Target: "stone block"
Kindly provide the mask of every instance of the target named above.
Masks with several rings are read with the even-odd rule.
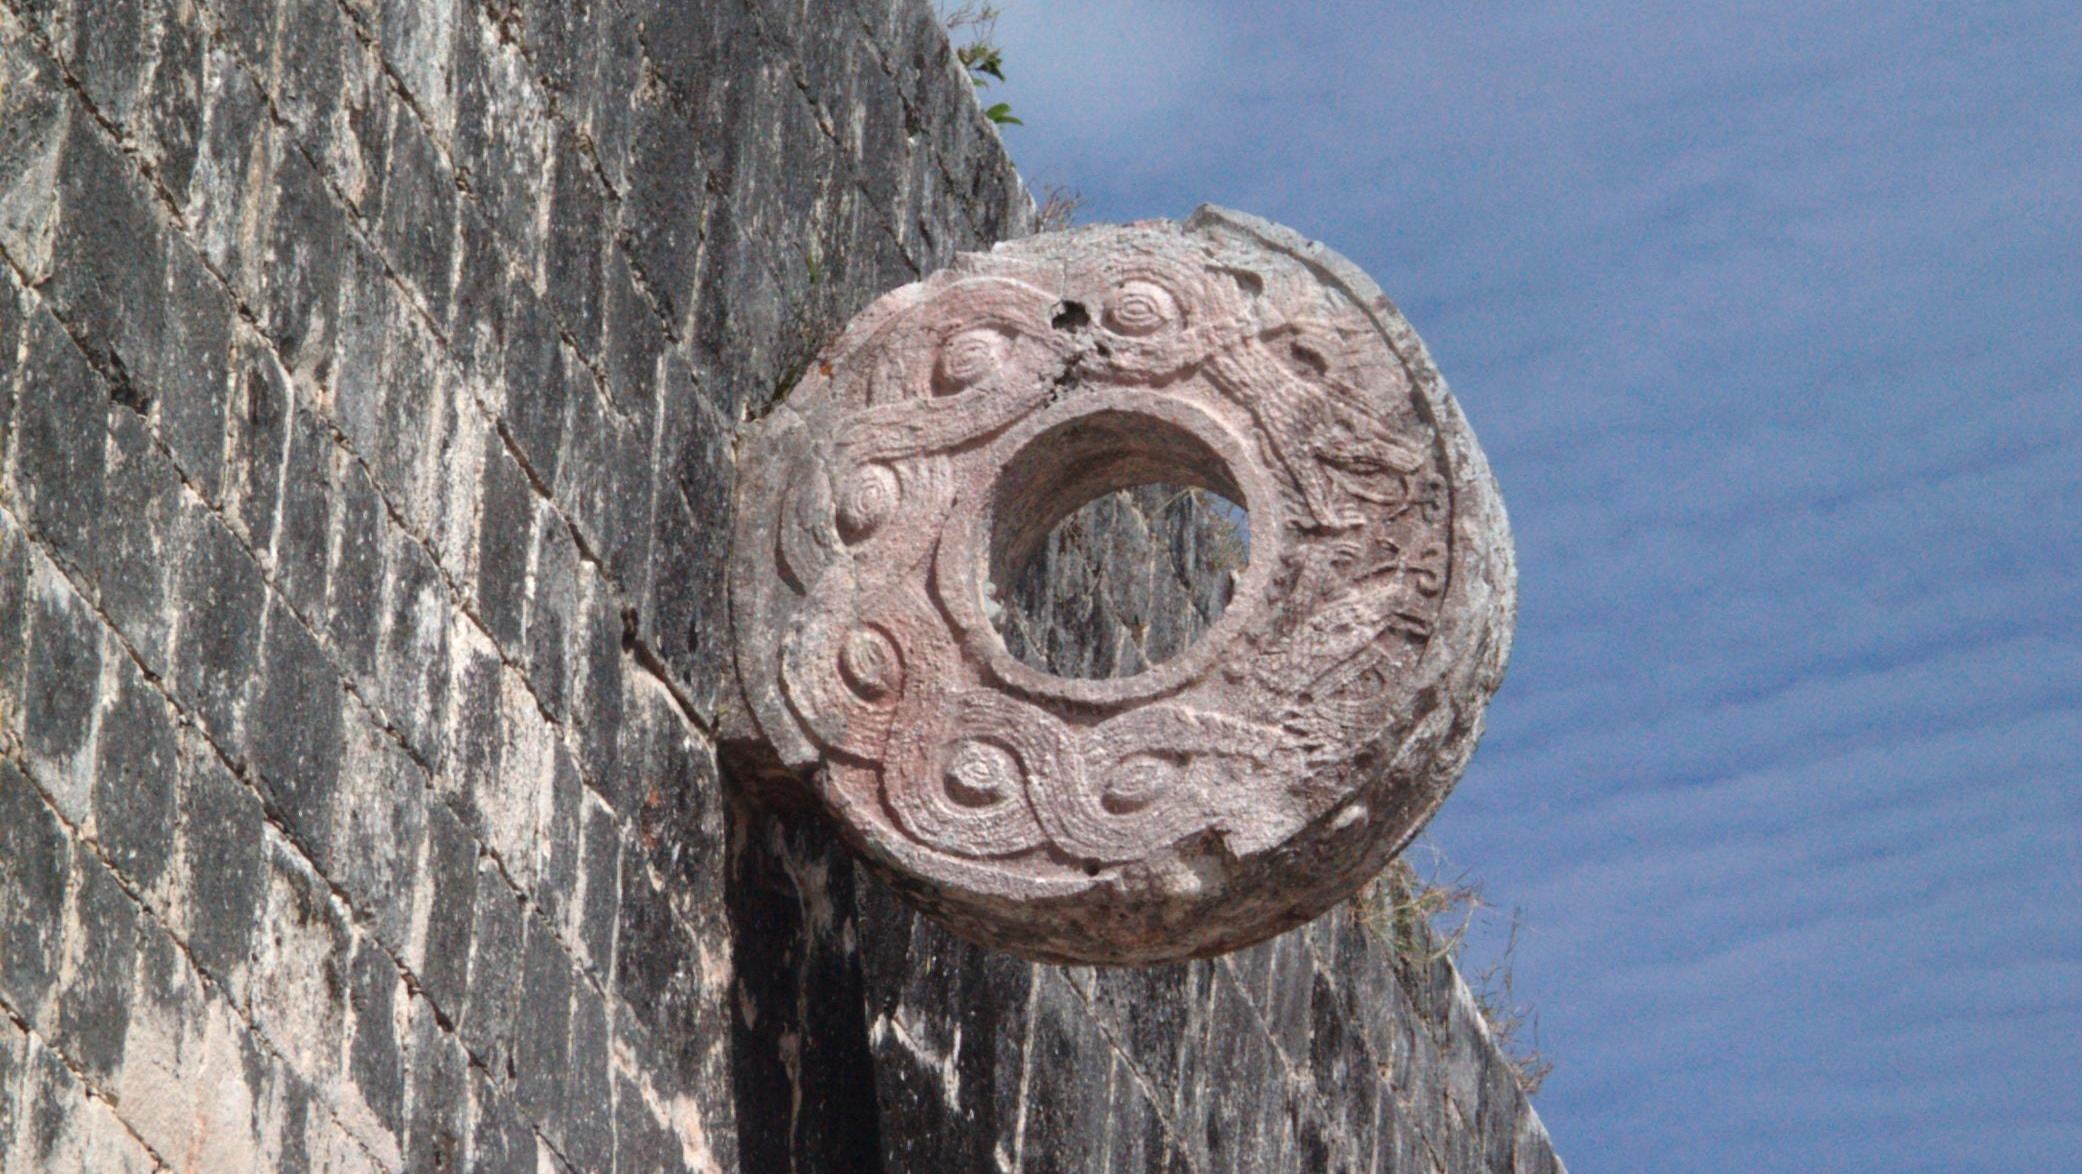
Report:
[[[92,571],[102,611],[155,676],[167,675],[176,618],[169,606],[188,526],[183,512],[190,509],[179,473],[158,449],[144,422],[129,412],[111,412],[107,418],[109,435],[105,464],[103,540],[94,553]]]
[[[329,571],[324,624],[329,644],[358,681],[376,681],[382,640],[385,553],[388,543],[398,541],[378,491],[359,464],[336,456],[332,466],[338,478],[329,534]]]
[[[347,59],[357,47],[345,26],[345,19],[337,5],[313,0],[282,0],[274,6],[273,34],[265,57],[248,57],[248,62],[272,94],[277,109],[297,131],[308,152],[333,167],[340,152],[330,140],[336,126],[346,125],[341,106],[349,87],[348,75],[355,71]]]
[[[1305,946],[1304,939],[1297,935],[1284,935],[1263,946],[1269,956],[1261,1010],[1267,1028],[1284,1061],[1298,1066],[1308,1063],[1311,992],[1315,973],[1312,958]]]
[[[454,41],[459,20],[468,21],[473,15],[468,6],[449,0],[426,3],[415,0],[378,0],[359,5],[374,12],[364,20],[377,25],[380,52],[419,111],[425,113],[436,141],[449,143],[454,127]]]
[[[476,203],[466,200],[461,204],[457,225],[457,274],[446,327],[450,342],[450,351],[470,383],[480,394],[497,382],[506,344],[507,322],[512,313],[506,290],[511,282],[508,259],[490,219]]]
[[[856,70],[855,94],[860,145],[855,174],[870,203],[888,223],[903,208],[908,198],[907,177],[915,150],[910,131],[911,119],[895,83],[872,46],[862,45],[856,52],[862,59]]]
[[[476,829],[487,848],[496,855],[513,883],[531,894],[539,883],[539,842],[548,809],[559,739],[556,731],[545,722],[516,670],[502,666],[497,678],[498,766],[490,772],[471,772],[470,802],[476,814]]]
[[[613,990],[647,1026],[659,1031],[664,1028],[667,996],[688,966],[680,945],[685,940],[673,916],[667,896],[653,885],[637,851],[622,852],[619,898],[616,914]]]
[[[17,1135],[28,1132],[16,1123],[24,1121],[22,1097],[22,1075],[28,1063],[30,1041],[27,1033],[12,1020],[0,1021],[0,1126],[0,1160],[15,1162],[28,1160],[15,1152]]]
[[[545,99],[518,47],[501,41],[488,15],[480,9],[464,13],[459,5],[454,30],[455,126],[453,148],[458,156],[474,161],[469,173],[470,185],[523,270],[539,280],[544,249],[542,234],[536,230],[547,186],[542,180],[549,174],[550,130]]]
[[[358,256],[363,247],[350,236],[344,209],[333,199],[320,175],[294,146],[283,142],[273,148],[274,175],[266,260],[250,255],[243,258],[239,287],[259,314],[264,329],[293,375],[308,375],[321,383],[327,382],[343,284],[378,267]],[[273,131],[278,139],[287,132]]]
[[[560,348],[547,377],[561,379],[562,387],[557,394],[564,411],[563,444],[555,478],[542,479],[551,497],[580,533],[598,556],[615,537],[609,532],[608,504],[617,473],[619,422],[605,411],[603,402],[594,392],[589,375],[569,348]]]
[[[290,412],[283,425],[286,432],[286,456],[275,462],[280,479],[279,507],[268,552],[273,561],[273,582],[287,603],[303,617],[319,617],[326,613],[328,577],[332,543],[332,513],[335,502],[344,496],[341,484],[348,476],[331,435],[311,412],[299,409]],[[365,556],[374,552],[356,551]]]
[[[581,805],[583,830],[578,897],[572,906],[576,924],[574,937],[590,970],[603,984],[613,981],[614,944],[620,893],[622,840],[612,812],[599,797],[589,793],[583,796]]]
[[[99,540],[98,526],[104,510],[105,416],[109,409],[108,390],[55,318],[40,307],[26,316],[22,330],[22,360],[13,416],[9,511],[47,540],[55,554],[75,566],[91,567]]]
[[[470,1132],[466,1168],[494,1174],[534,1174],[549,1157],[541,1151],[537,1138],[508,1096],[501,1092],[497,1084],[478,1069],[470,1070]]]
[[[387,732],[364,718],[360,708],[351,706],[343,716],[345,750],[336,786],[326,801],[330,807],[330,858],[319,860],[329,879],[344,893],[363,925],[387,950],[402,957],[407,953],[421,898],[419,889],[430,880],[419,871],[427,850],[430,794],[423,771]]]
[[[576,662],[573,668],[576,690],[572,710],[583,772],[611,796],[619,770],[625,692],[624,654],[625,624],[610,586],[595,576],[588,579],[580,629],[576,635]]]
[[[1014,1151],[1029,994],[1040,976],[1014,963],[956,945],[933,925],[902,926],[894,894],[878,889],[862,919],[862,968],[885,1160],[900,1167],[945,1159],[952,1168],[992,1168],[1000,1150],[1009,1161]],[[931,955],[941,960],[929,967],[916,962]]]
[[[0,970],[0,999],[31,1023],[48,1022],[45,1013],[59,971],[70,902],[68,892],[73,863],[67,831],[14,761],[0,758],[0,954],[7,962]]]
[[[510,274],[504,291],[506,340],[501,369],[500,423],[534,476],[545,484],[555,484],[563,457],[572,385],[566,377],[559,328],[547,304],[537,297],[524,278]]]
[[[478,867],[466,997],[458,1027],[458,1034],[478,1062],[505,1082],[515,1078],[514,1033],[518,1011],[523,953],[523,910],[490,861],[482,861]]]
[[[343,725],[353,716],[339,677],[319,643],[284,606],[271,601],[266,617],[262,683],[255,703],[246,752],[270,808],[284,827],[322,865],[338,859],[339,842],[334,824],[334,799],[340,776],[345,740]]]
[[[176,632],[173,682],[180,702],[200,715],[205,728],[221,746],[243,746],[246,712],[261,672],[259,618],[267,601],[259,569],[222,523],[207,518],[193,528],[179,574],[177,592],[180,619]]]
[[[517,1106],[532,1120],[543,1123],[552,1136],[560,1135],[567,1115],[566,1082],[570,1043],[574,976],[570,961],[544,921],[526,917],[522,972],[514,1044],[514,1096]]]
[[[632,597],[648,582],[653,554],[652,501],[662,482],[655,469],[654,454],[674,451],[677,442],[665,439],[668,428],[683,437],[688,429],[684,419],[697,410],[696,390],[685,375],[677,376],[670,359],[660,367],[658,410],[627,419],[608,414],[601,456],[606,474],[584,492],[556,495],[583,535],[594,557],[603,565],[605,575]],[[583,413],[574,413],[575,420],[583,423]]]
[[[1309,1047],[1305,1056],[1295,1056],[1296,1062],[1305,1064],[1315,1090],[1337,1090],[1337,1095],[1323,1103],[1324,1115],[1341,1136],[1361,1141],[1373,1128],[1375,1098],[1392,1096],[1391,1090],[1382,1086],[1378,1076],[1384,1058],[1370,1047],[1358,1016],[1378,1017],[1380,1010],[1354,1004],[1345,991],[1335,989],[1332,979],[1318,974],[1309,984],[1310,1032]]]
[[[439,724],[446,705],[450,650],[450,596],[432,559],[419,544],[394,531],[386,544],[386,605],[374,693],[407,742],[423,759],[432,760],[441,737]]]
[[[668,1171],[687,1168],[681,1141],[649,1106],[640,1088],[624,1074],[617,1072],[614,1077],[615,1162],[617,1169]]]
[[[127,1123],[158,1155],[178,1155],[198,1169],[273,1168],[282,1156],[282,1087],[295,1079],[254,1037],[221,991],[210,988],[190,966],[173,937],[154,931],[140,938],[139,997],[133,1011],[123,1067],[108,1093]]]
[[[13,1117],[25,1127],[0,1132],[0,1159],[12,1169],[63,1171],[92,1171],[96,1174],[144,1174],[159,1167],[104,1100],[92,1097],[61,1056],[32,1037],[26,1040]],[[14,1031],[12,1024],[0,1019],[0,1033]]]
[[[354,933],[334,904],[327,886],[286,841],[270,835],[266,846],[265,901],[257,931],[250,940],[245,1003],[253,1021],[293,1069],[317,1086],[319,1092],[338,1083],[347,1027],[349,985]]]
[[[104,658],[122,653],[105,645],[103,626],[88,606],[49,565],[39,562],[31,579],[29,637],[20,734],[36,776],[68,823],[86,824],[93,767],[92,744]]]
[[[418,871],[425,920],[412,948],[406,955],[428,1000],[451,1020],[461,1017],[469,976],[471,940],[477,892],[477,846],[467,829],[442,803],[429,804],[426,815],[427,834],[424,860]]]
[[[1181,1075],[1180,1132],[1205,1169],[1262,1169],[1274,1167],[1280,1155],[1294,1151],[1287,1112],[1288,1075],[1238,989],[1217,968],[1204,1051],[1189,1052]]]
[[[538,851],[537,880],[531,897],[543,918],[567,941],[576,937],[570,930],[577,894],[579,861],[582,848],[582,814],[585,789],[578,773],[575,760],[563,742],[554,745],[552,778]]]
[[[459,196],[454,174],[434,143],[407,109],[400,106],[395,113],[396,122],[386,170],[372,179],[382,185],[381,219],[377,229],[381,250],[391,264],[417,292],[427,309],[437,320],[446,321],[450,311],[456,245]],[[386,107],[391,96],[384,92]]]
[[[64,962],[50,1003],[56,1019],[47,1032],[52,1044],[99,1085],[106,1086],[122,1063],[133,997],[141,911],[111,872],[84,847],[73,848],[71,903],[64,921]]]
[[[623,416],[642,417],[654,412],[658,364],[669,345],[665,330],[665,319],[639,286],[630,251],[617,246],[607,249],[603,265],[601,300],[602,334],[599,353],[611,400]]]
[[[688,149],[686,126],[702,116],[677,102],[665,105],[643,104],[634,107],[630,124],[630,167],[616,231],[634,271],[668,329],[684,328],[690,305],[690,292],[696,288],[710,207],[710,176],[700,148]],[[617,312],[630,312],[637,308],[631,304]]]
[[[796,312],[777,283],[765,243],[753,237],[731,204],[720,200],[711,216],[697,280],[696,301],[686,333],[691,336],[696,363],[720,377],[710,386],[708,401],[717,414],[733,422],[763,411],[792,386],[791,380],[804,373],[822,345],[834,338],[841,323],[820,321]]]
[[[230,391],[227,404],[226,477],[222,505],[225,519],[253,550],[272,549],[296,397],[264,337],[243,321],[236,329],[229,367]]]
[[[695,901],[713,888],[717,861],[724,857],[726,829],[721,804],[720,781],[714,756],[704,741],[691,736],[681,717],[656,693],[649,727],[652,734],[639,778],[645,786],[633,809],[624,815],[633,823],[639,844],[647,850],[647,863],[675,895]]]
[[[25,311],[26,291],[15,281],[12,269],[0,263],[0,484],[4,484],[13,429],[14,410],[19,380],[19,358],[21,333]]]
[[[412,1000],[407,1070],[409,1085],[403,1152],[407,1169],[425,1171],[462,1169],[467,1129],[468,1056],[441,1025],[439,1017],[425,1000]]]
[[[1126,1052],[1128,1060],[1150,1081],[1160,1102],[1173,1107],[1180,1100],[1179,1072],[1182,1043],[1203,1034],[1208,977],[1203,966],[1174,964],[1145,968],[1099,968],[1091,972],[1089,991],[1094,1012]]]
[[[563,518],[545,503],[537,508],[534,521],[535,553],[532,561],[523,656],[530,684],[543,709],[559,725],[570,722],[572,645],[578,625],[582,576],[589,574],[581,565],[579,551]]]
[[[601,994],[582,981],[574,983],[569,1047],[564,1068],[562,1096],[556,1115],[560,1118],[561,1139],[564,1155],[579,1169],[607,1170],[614,1161],[614,1117],[609,1007]]]
[[[651,582],[638,636],[652,654],[664,662],[681,684],[690,684],[696,661],[689,648],[698,641],[694,633],[726,620],[722,613],[714,610],[720,601],[708,585],[715,577],[706,561],[698,555],[702,532],[683,497],[668,484],[657,494]]]
[[[31,559],[29,539],[13,516],[4,509],[0,509],[0,726],[19,731],[23,718],[28,653],[29,593]]]
[[[244,65],[264,73],[272,63],[284,7],[276,0],[212,0],[211,8],[222,38],[241,59]]]
[[[406,1070],[399,1038],[399,1004],[408,998],[399,974],[389,957],[367,937],[358,937],[349,964],[347,1003],[349,1007],[347,1074],[353,1092],[384,1130],[397,1139],[405,1135]]]
[[[522,645],[523,621],[536,497],[519,465],[505,451],[495,450],[485,454],[477,563],[477,613],[499,646],[517,655]]]
[[[123,1062],[104,1088],[122,1108],[126,1124],[149,1145],[163,1152],[186,1152],[193,1132],[184,1124],[196,1120],[197,1090],[190,1082],[202,1072],[181,1070],[200,1057],[213,1002],[174,941],[158,923],[147,920],[137,938],[134,999],[131,1006]]]
[[[145,102],[128,119],[128,126],[155,169],[161,183],[173,194],[187,191],[198,155],[208,82],[204,69],[209,35],[196,8],[159,5],[156,11],[156,45]]]
[[[198,735],[190,735],[183,741],[180,795],[179,849],[185,880],[185,898],[179,919],[195,963],[206,975],[229,990],[243,992],[246,966],[269,891],[265,819],[259,799],[227,771]]]
[[[166,291],[161,295],[166,308],[157,339],[142,335],[135,344],[137,358],[129,368],[134,377],[144,382],[154,405],[153,426],[183,474],[212,504],[222,502],[228,408],[232,389],[231,362],[234,307],[226,291],[184,239],[167,234]]]
[[[391,299],[381,336],[374,394],[380,398],[372,435],[350,434],[350,447],[367,462],[373,478],[391,504],[413,530],[439,545],[438,529],[443,511],[442,489],[454,446],[463,440],[458,430],[476,415],[450,388],[451,373],[440,342],[422,318],[399,299]]]
[[[444,741],[433,786],[451,804],[475,836],[483,837],[485,815],[478,801],[479,792],[492,784],[488,781],[500,768],[502,757],[500,706],[501,663],[489,641],[480,636],[473,640],[465,636],[458,644],[451,666],[452,677],[447,691],[451,704],[443,725]]]
[[[342,283],[334,350],[329,363],[331,404],[327,414],[344,437],[348,447],[368,462],[373,475],[390,489],[395,471],[388,468],[388,445],[423,443],[427,422],[422,418],[419,434],[398,440],[385,435],[385,399],[390,390],[385,367],[393,347],[407,345],[405,317],[410,311],[398,304],[395,290],[382,277],[374,255],[358,249],[351,254],[354,272]],[[420,402],[422,413],[441,410],[432,402]],[[424,394],[424,384],[418,391],[399,393],[408,397]]]
[[[544,275],[544,288],[560,322],[583,354],[598,355],[602,336],[603,266],[610,245],[612,221],[607,196],[575,131],[561,123],[554,128],[549,235]]]
[[[110,864],[133,889],[151,891],[165,878],[174,846],[169,830],[176,824],[179,765],[173,714],[162,697],[126,657],[115,665],[112,694],[106,699],[97,749],[92,795],[95,833]]]
[[[1094,1061],[1107,1055],[1107,1045],[1071,985],[1056,971],[1040,971],[1032,1013],[1031,1040],[1025,1060],[1029,1074],[1022,1112],[1022,1126],[1018,1131],[1020,1168],[1038,1171],[1082,1171],[1106,1164],[1109,1135],[1093,1124],[1105,1122],[1112,1099],[1113,1065]],[[1251,1090],[1261,1097],[1269,1091],[1261,1083]]]
[[[433,371],[434,398],[443,407],[430,425],[438,439],[430,454],[433,471],[420,491],[430,517],[423,525],[425,549],[453,576],[461,578],[474,573],[472,558],[477,540],[482,466],[488,455],[503,446],[493,418],[485,411],[453,364],[442,364]],[[415,533],[422,524],[413,522],[411,512],[402,510]]]
[[[54,310],[108,383],[110,399],[152,416],[181,466],[206,494],[215,497],[221,476],[228,360],[232,312],[222,288],[167,225],[136,168],[84,113],[75,113],[58,179],[62,212],[53,247],[51,279],[46,288]]]
[[[27,35],[27,29],[12,12],[0,12],[0,250],[32,283],[48,274],[59,189],[57,178],[64,139],[68,131],[70,99],[55,63],[39,51]]]
[[[264,243],[253,230],[264,211],[281,138],[271,133],[265,97],[237,63],[230,48],[213,38],[204,46],[202,64],[204,82],[202,128],[188,184],[173,191],[199,252],[215,273],[231,276],[244,272]],[[219,26],[234,36],[243,31],[235,22]]]

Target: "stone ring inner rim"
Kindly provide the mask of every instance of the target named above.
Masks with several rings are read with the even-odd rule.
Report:
[[[939,586],[968,648],[1000,683],[1028,695],[1087,705],[1121,705],[1170,694],[1202,677],[1223,645],[1252,620],[1278,558],[1273,537],[1280,532],[1278,500],[1260,464],[1248,458],[1247,441],[1174,388],[1163,394],[1139,390],[1113,389],[1069,400],[1031,416],[993,444],[986,460],[997,472],[987,489],[959,507],[936,567]],[[1245,511],[1253,548],[1228,605],[1210,629],[1180,653],[1130,676],[1099,679],[1063,678],[1013,658],[991,616],[1009,595],[1017,576],[1063,519],[1104,494],[1149,483],[1186,484],[1221,495]]]

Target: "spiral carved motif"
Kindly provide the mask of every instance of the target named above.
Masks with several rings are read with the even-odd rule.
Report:
[[[1345,260],[1275,225],[1209,207],[1184,222],[1087,229],[1014,241],[883,297],[858,316],[791,396],[746,438],[730,586],[739,705],[723,731],[806,773],[854,846],[920,905],[966,936],[1042,959],[1153,962],[1237,948],[1310,918],[1363,883],[1427,820],[1465,765],[1508,653],[1516,587],[1507,524],[1485,460],[1420,342],[1375,286]],[[1092,681],[1051,676],[1011,657],[993,623],[1003,588],[1058,520],[1101,493],[1153,481],[1201,485],[1248,510],[1250,558],[1223,617],[1186,652],[1130,677]]]

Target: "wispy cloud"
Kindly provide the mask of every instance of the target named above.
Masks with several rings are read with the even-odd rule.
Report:
[[[1028,122],[1010,138],[1030,177],[1079,185],[1100,219],[1179,215],[1204,198],[1269,214],[1331,243],[1377,276],[1431,342],[1500,473],[1519,537],[1524,601],[1516,660],[1474,767],[1432,837],[1530,920],[1517,971],[1561,1066],[1540,1102],[1573,1169],[2047,1169],[2082,1147],[2082,473],[2082,9],[2068,1],[1953,6],[1815,2],[1537,4],[1051,5],[1016,1],[1002,28],[1014,79],[1005,91]]]

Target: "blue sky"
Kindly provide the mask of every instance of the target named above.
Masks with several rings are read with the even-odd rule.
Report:
[[[1077,187],[1091,221],[1180,215],[1209,200],[1278,219],[1339,249],[1375,276],[1427,339],[1497,468],[1518,536],[1523,601],[1514,663],[1473,767],[1430,833],[1440,851],[1526,917],[1515,972],[1558,1068],[1536,1102],[1575,1171],[1782,1169],[2082,1170],[2082,3],[2042,3],[1171,3],[1008,0],[998,31],[1010,80],[988,93],[1026,120],[1005,135],[1030,184]]]

